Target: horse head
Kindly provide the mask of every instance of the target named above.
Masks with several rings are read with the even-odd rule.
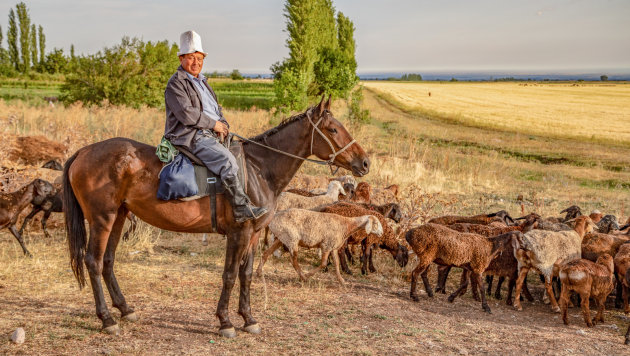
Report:
[[[311,149],[312,154],[323,160],[328,160],[333,159],[331,163],[337,166],[342,167],[352,172],[353,175],[360,177],[365,175],[369,172],[370,162],[366,152],[363,149],[352,137],[343,124],[335,118],[330,110],[331,102],[331,98],[324,102],[324,96],[317,106],[312,108],[307,114],[313,126],[313,131],[311,135],[312,144]]]

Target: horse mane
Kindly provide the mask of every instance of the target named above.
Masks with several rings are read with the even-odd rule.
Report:
[[[309,107],[305,112],[299,113],[289,117],[283,120],[276,126],[256,136],[249,138],[250,140],[260,142],[264,142],[266,138],[270,137],[278,132],[283,128],[289,125],[306,117],[309,112],[313,107]]]

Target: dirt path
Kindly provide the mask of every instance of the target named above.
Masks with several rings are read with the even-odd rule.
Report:
[[[423,294],[419,302],[412,302],[408,296],[409,284],[405,277],[412,266],[402,271],[394,265],[390,256],[380,253],[375,263],[381,272],[366,277],[355,275],[347,278],[350,286],[341,290],[332,273],[321,273],[305,284],[300,283],[286,256],[265,265],[266,291],[260,278],[254,279],[252,299],[254,314],[263,328],[262,335],[250,335],[241,331],[236,339],[223,339],[217,335],[218,321],[213,315],[219,295],[224,241],[221,237],[210,238],[210,246],[202,246],[198,235],[163,234],[153,247],[130,242],[120,247],[116,269],[120,283],[130,304],[135,307],[141,318],[136,324],[122,322],[120,337],[101,334],[90,288],[79,291],[68,265],[65,242],[58,231],[53,240],[45,241],[39,233],[30,234],[28,241],[34,259],[24,259],[11,236],[3,232],[0,236],[0,331],[6,336],[18,327],[25,327],[27,339],[24,345],[14,345],[6,340],[0,344],[0,354],[109,354],[241,354],[245,353],[322,354],[495,354],[621,354],[630,352],[622,343],[628,318],[615,311],[606,313],[607,323],[588,330],[585,326],[578,308],[570,309],[572,326],[564,326],[557,314],[553,314],[545,304],[524,302],[524,312],[517,312],[500,301],[490,299],[491,315],[485,314],[469,294],[450,305],[441,294],[432,299]],[[242,327],[242,320],[236,313],[237,295],[233,293],[231,311],[234,324]],[[300,263],[308,270],[317,258],[311,254],[302,256]],[[460,276],[454,272],[450,277],[451,289]],[[535,295],[542,293],[542,288],[532,282]]]

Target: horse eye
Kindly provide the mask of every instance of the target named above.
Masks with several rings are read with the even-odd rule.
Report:
[[[334,128],[330,128],[329,131],[330,132],[334,134],[338,133],[336,132],[338,131]]]

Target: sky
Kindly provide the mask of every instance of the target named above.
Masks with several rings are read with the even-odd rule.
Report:
[[[430,0],[332,0],[336,10],[342,12],[354,22],[358,73],[394,72],[465,71],[563,72],[604,70],[630,72],[630,0]],[[57,47],[69,52],[70,45],[74,44],[76,54],[88,54],[118,44],[123,36],[138,37],[146,41],[167,40],[178,43],[180,33],[192,29],[201,34],[204,50],[209,53],[203,71],[239,69],[242,73],[269,73],[269,66],[287,56],[284,10],[285,0],[189,0],[182,2],[169,0],[135,1],[107,0],[25,0],[32,22],[43,26],[48,50]],[[1,46],[7,48],[6,37],[9,10],[18,1],[4,0],[0,3],[0,23],[4,39]]]

